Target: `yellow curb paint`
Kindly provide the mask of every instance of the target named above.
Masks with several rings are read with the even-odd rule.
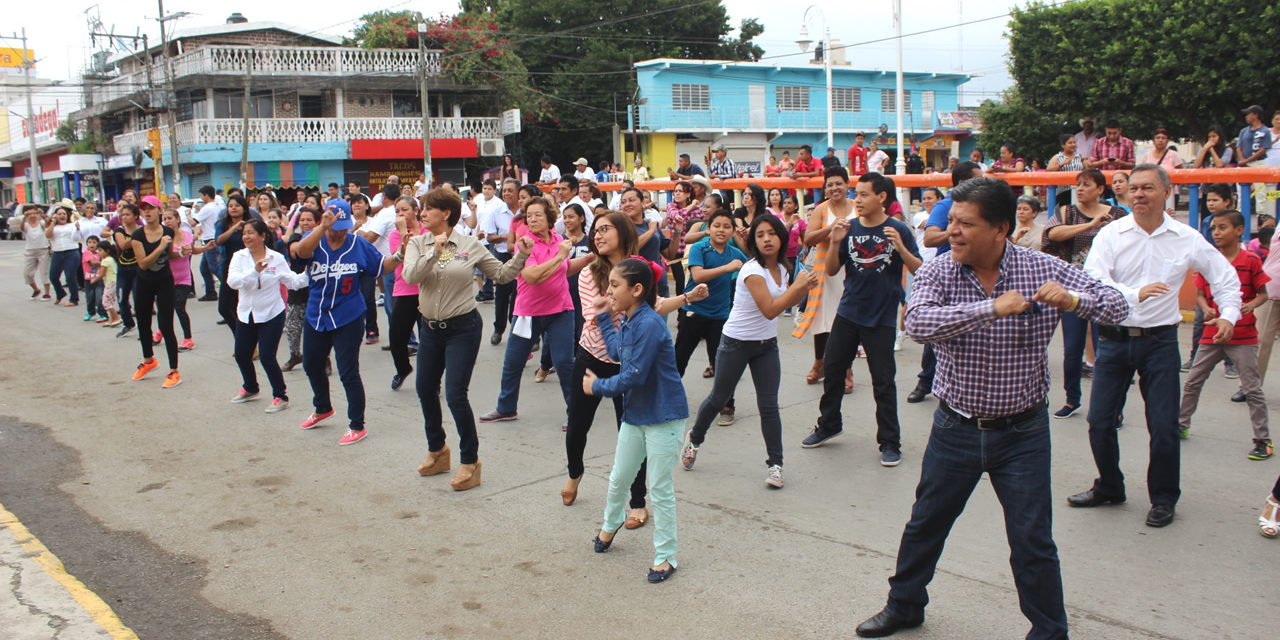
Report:
[[[137,635],[120,620],[111,607],[75,577],[67,573],[62,562],[37,539],[30,532],[15,516],[0,504],[0,525],[9,530],[17,542],[48,575],[64,587],[82,608],[115,640],[139,640]]]

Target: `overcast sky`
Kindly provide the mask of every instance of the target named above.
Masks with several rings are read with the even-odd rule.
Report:
[[[1010,84],[1005,61],[1007,43],[1004,37],[1010,0],[903,0],[903,34],[923,33],[903,38],[904,68],[914,71],[965,72],[978,76],[963,88],[963,104],[972,105],[997,94]],[[51,0],[40,2],[16,0],[7,3],[3,30],[27,29],[28,46],[36,51],[38,76],[62,80],[77,79],[91,51],[86,11],[99,17],[105,28],[132,35],[140,28],[158,42],[158,4],[151,0],[115,0],[94,4],[78,0]],[[368,4],[339,0],[275,0],[264,4],[227,2],[215,11],[207,0],[167,0],[164,10],[170,14],[185,11],[192,14],[168,24],[189,28],[221,24],[232,11],[241,11],[249,20],[282,22],[308,32],[314,31],[340,36],[349,34],[361,15],[379,8],[420,10],[429,15],[457,12],[457,0],[376,1]],[[820,40],[824,15],[832,37],[847,46],[846,57],[854,67],[893,70],[897,65],[891,1],[864,3],[855,12],[848,1],[814,0],[809,25],[810,38]],[[756,40],[769,60],[788,65],[805,62],[796,45],[806,5],[768,0],[725,0],[734,26],[744,17],[757,17],[766,29]],[[0,46],[17,47],[17,41],[3,40]],[[973,23],[955,28],[960,22]]]

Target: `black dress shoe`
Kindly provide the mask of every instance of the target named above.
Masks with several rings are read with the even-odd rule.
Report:
[[[906,618],[895,615],[884,609],[873,617],[865,621],[856,628],[856,634],[860,637],[872,638],[885,637],[893,634],[900,630],[918,627],[922,625],[924,621],[923,616],[915,618]]]
[[[1098,492],[1093,488],[1088,491],[1069,496],[1067,500],[1071,507],[1093,507],[1108,504],[1120,504],[1125,502],[1126,498],[1122,496],[1115,497],[1106,495]]]
[[[1175,515],[1175,508],[1171,505],[1156,504],[1151,507],[1147,515],[1146,522],[1147,526],[1159,528],[1169,525],[1174,519]]]
[[[1235,403],[1241,403],[1245,402],[1246,398],[1245,393],[1241,390],[1237,390],[1230,400]]]
[[[502,339],[502,334],[495,331],[490,339],[490,344],[495,346],[501,343]]]
[[[217,326],[218,325],[222,325],[224,326],[228,324],[227,320],[223,319],[220,319],[216,321]]]
[[[924,389],[920,387],[915,387],[908,395],[906,399],[908,403],[917,403],[921,402],[930,394],[930,390]]]
[[[399,390],[403,384],[406,376],[403,376],[399,374],[394,374],[391,380],[391,390]]]

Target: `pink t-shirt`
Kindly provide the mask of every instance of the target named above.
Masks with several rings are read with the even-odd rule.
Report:
[[[393,297],[409,296],[415,296],[419,295],[419,286],[405,282],[402,277],[403,265],[399,263],[395,269],[395,276],[393,289],[392,293]],[[391,231],[388,235],[389,246],[392,253],[396,253],[401,245],[401,236],[397,227]]]
[[[800,218],[795,226],[789,230],[789,239],[787,251],[785,257],[790,258],[796,258],[800,249],[800,235],[806,231],[807,225],[804,219]]]
[[[514,311],[515,316],[542,316],[555,314],[564,311],[575,311],[568,285],[568,259],[564,259],[551,276],[537,285],[529,285],[521,275],[517,279],[517,294]],[[558,258],[559,244],[564,238],[551,231],[549,243],[532,234],[534,245],[526,262],[526,267],[538,265]]]
[[[83,252],[82,257],[82,268],[84,276],[86,280],[90,279],[95,276],[99,266],[100,259],[95,251],[91,251],[86,248]]]
[[[169,263],[175,285],[193,286],[193,281],[190,263],[192,257],[188,254],[187,256],[178,258],[170,258]],[[193,245],[194,237],[190,234],[180,230],[176,232],[183,235],[183,239],[180,246],[190,249]]]

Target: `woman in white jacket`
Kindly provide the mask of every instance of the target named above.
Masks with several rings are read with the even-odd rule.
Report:
[[[272,388],[273,401],[264,412],[277,413],[289,407],[285,382],[276,356],[285,321],[285,301],[280,286],[295,290],[309,285],[307,274],[293,272],[288,261],[282,254],[268,248],[269,228],[261,219],[247,220],[242,231],[243,248],[233,254],[228,270],[227,285],[239,293],[234,347],[235,359],[242,375],[243,386],[230,402],[241,403],[257,398],[260,390],[252,360],[254,347]]]

